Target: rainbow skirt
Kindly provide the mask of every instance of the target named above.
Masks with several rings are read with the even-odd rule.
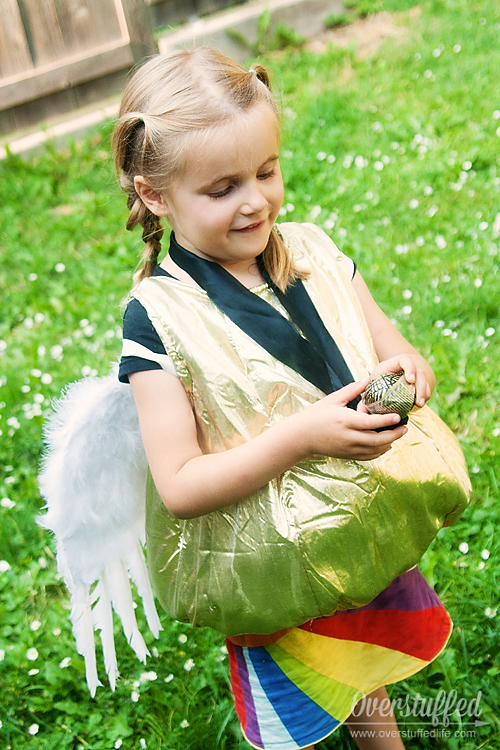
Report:
[[[227,641],[230,662],[231,680],[236,709],[245,737],[253,747],[269,750],[295,750],[320,741],[337,729],[348,717],[359,700],[380,687],[407,678],[429,664],[444,648],[451,632],[452,624],[449,616],[435,593],[416,567],[396,579],[368,605],[355,609],[341,611],[329,617],[313,620],[284,632],[276,641],[264,646],[243,646]]]

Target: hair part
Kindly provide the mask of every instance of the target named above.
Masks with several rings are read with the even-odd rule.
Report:
[[[129,231],[140,225],[143,229],[144,247],[134,279],[135,284],[153,273],[160,253],[163,230],[160,218],[150,211],[137,193],[134,182],[135,176],[141,176],[147,185],[162,195],[183,171],[189,144],[195,136],[227,123],[232,118],[261,103],[269,104],[279,126],[279,111],[271,91],[268,71],[259,64],[254,64],[249,71],[215,49],[201,47],[193,50],[182,50],[152,58],[136,71],[125,90],[112,140],[115,166],[120,184],[127,196],[127,205],[130,212],[126,225]],[[304,278],[304,274],[293,265],[290,255],[278,233],[273,229],[263,256],[265,266],[274,283],[283,290],[297,278]]]

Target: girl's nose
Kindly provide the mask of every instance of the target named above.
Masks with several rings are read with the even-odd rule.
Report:
[[[249,186],[245,192],[243,199],[243,203],[240,211],[245,214],[252,214],[261,212],[267,205],[267,200],[263,194],[261,188],[261,186],[259,183]]]

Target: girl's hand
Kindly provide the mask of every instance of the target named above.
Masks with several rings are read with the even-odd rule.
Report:
[[[363,461],[377,458],[390,450],[393,442],[401,437],[408,431],[404,425],[396,426],[400,419],[398,414],[370,415],[361,404],[355,412],[346,405],[357,396],[362,394],[369,383],[369,378],[349,385],[308,407],[302,412],[291,418],[302,422],[300,426],[306,447],[305,455],[320,454],[332,457]],[[378,433],[375,429],[392,425],[393,429]]]
[[[403,371],[408,382],[415,384],[416,392],[415,403],[417,407],[422,407],[430,398],[432,394],[431,384],[429,384],[425,370],[418,366],[414,356],[408,353],[403,353],[381,362],[376,366],[371,375],[371,379],[387,373],[395,373]]]

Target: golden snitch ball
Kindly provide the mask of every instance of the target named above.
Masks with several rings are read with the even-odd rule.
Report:
[[[363,398],[363,402],[368,410],[372,414],[384,414],[392,412],[397,412],[403,420],[408,415],[415,403],[416,390],[414,384],[407,381],[403,371],[402,372],[384,374],[373,379],[366,388]]]

